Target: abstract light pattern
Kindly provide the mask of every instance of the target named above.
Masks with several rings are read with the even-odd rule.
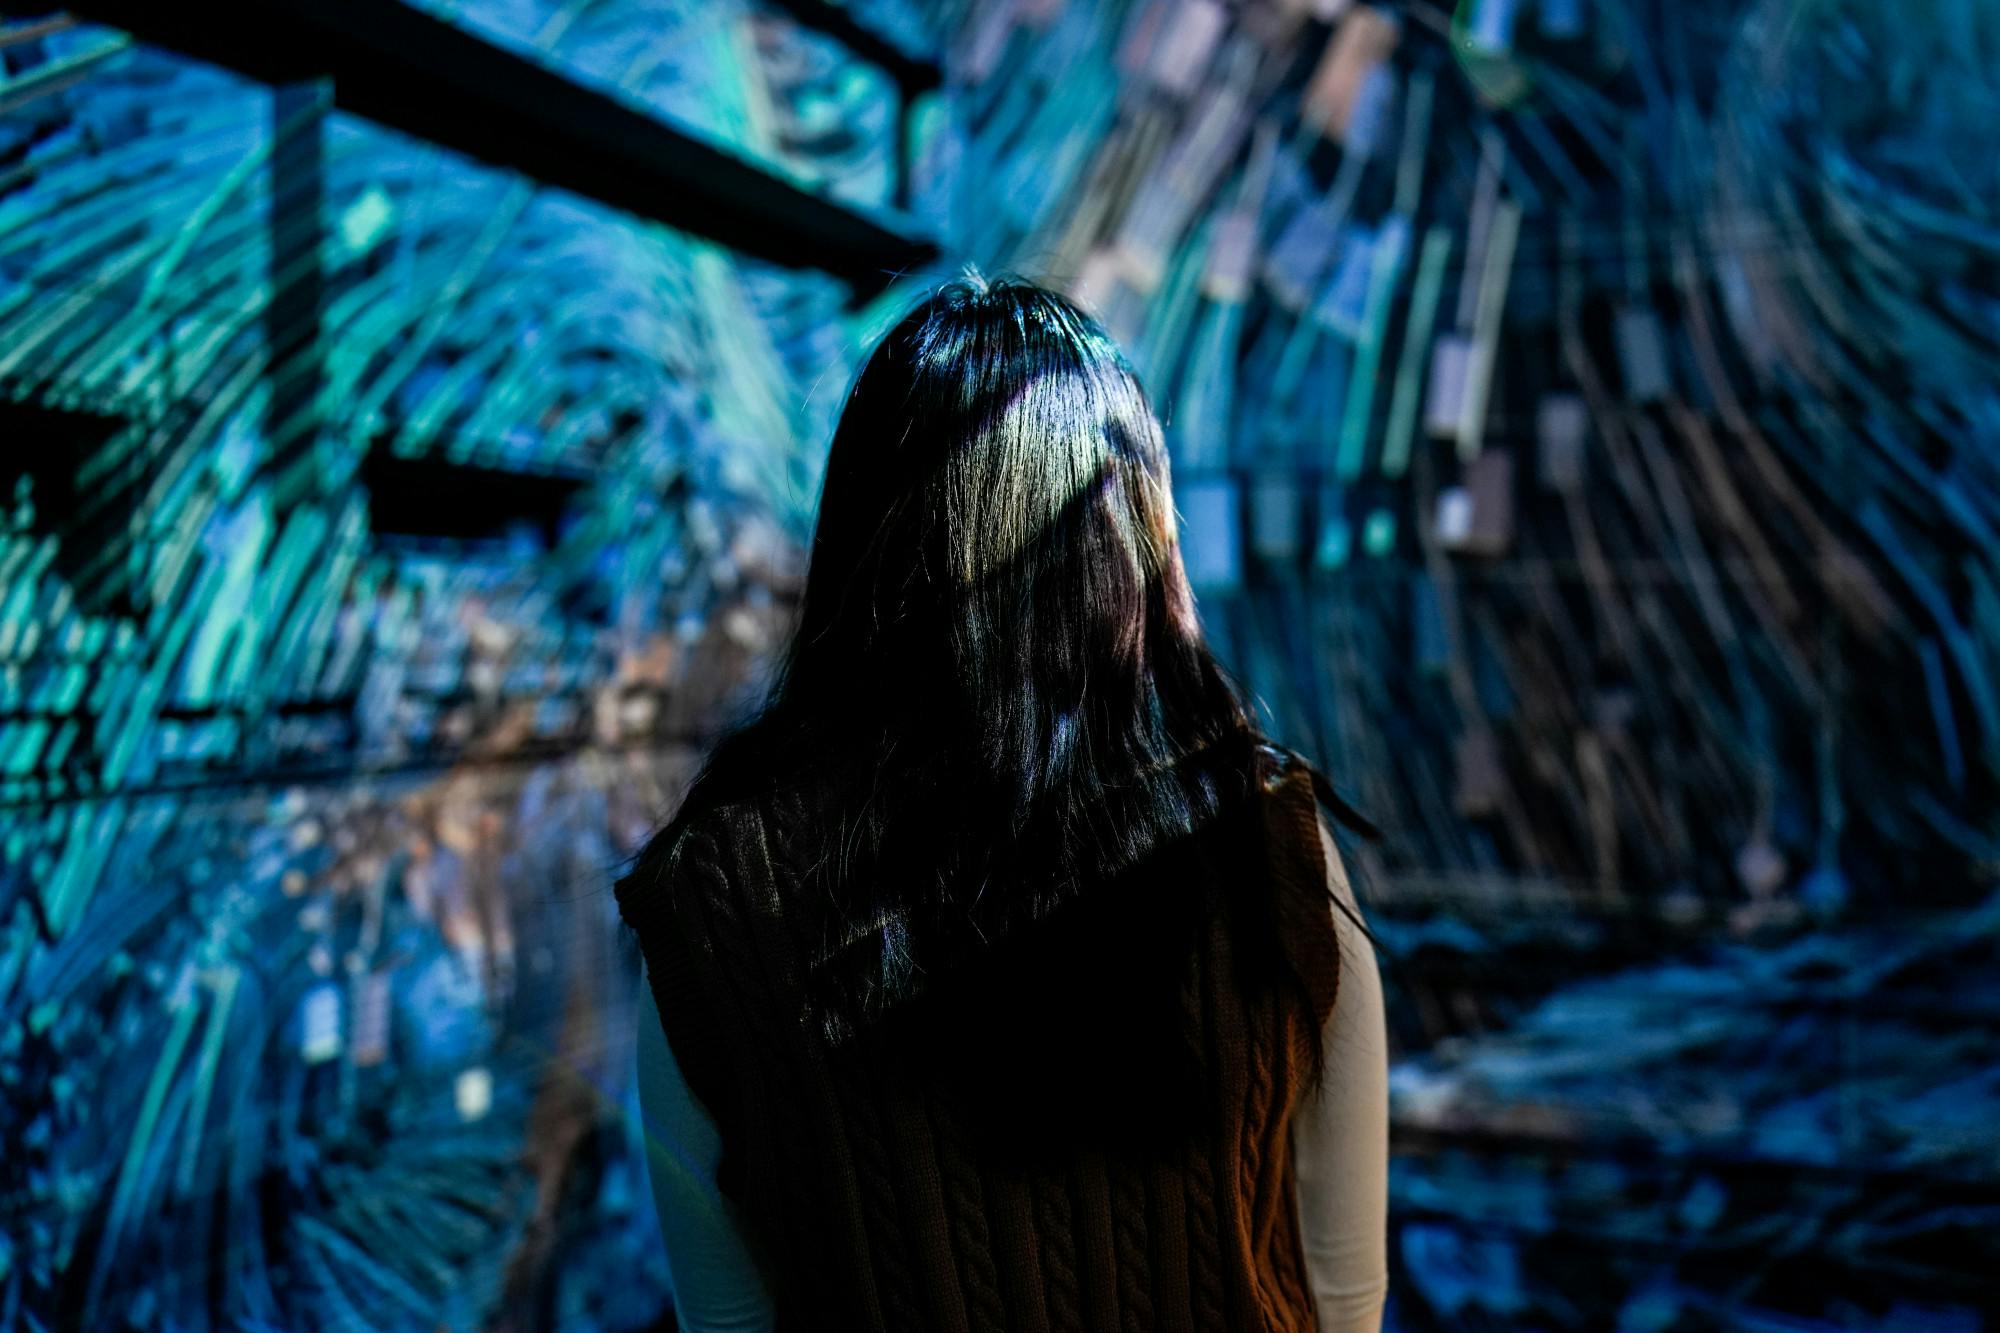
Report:
[[[1305,740],[1389,836],[1355,852],[1389,960],[1397,1039],[1396,1302],[1413,1327],[1680,1325],[1823,1327],[1969,1317],[1995,1218],[1993,1059],[1966,1034],[1985,1029],[2000,768],[2000,611],[1995,186],[1982,131],[1999,96],[2000,27],[1989,8],[1952,2],[1886,9],[1832,0],[1255,4],[1146,0],[1129,5],[968,5],[956,50],[967,180],[996,183],[960,220],[971,253],[1059,280],[1097,306],[1130,347],[1167,415],[1189,553],[1209,629],[1283,736]],[[1775,1258],[1759,1237],[1797,1238]]]
[[[911,49],[947,36],[946,96],[918,109],[916,201],[966,259],[1058,280],[1104,312],[1163,407],[1206,624],[1283,737],[1308,744],[1389,837],[1353,852],[1387,956],[1396,1037],[1395,1320],[1404,1327],[1974,1326],[1995,1231],[1992,878],[2000,857],[2000,477],[2000,228],[1989,136],[2000,28],[1985,6],[1789,0],[1426,3],[986,0],[928,11],[872,2],[851,11]],[[25,20],[0,28],[0,499],[0,1209],[0,1309],[37,1327],[643,1327],[663,1304],[623,1066],[633,962],[612,925],[608,872],[661,816],[787,623],[822,450],[858,348],[933,275],[913,275],[854,313],[832,281],[776,272],[325,111],[313,89],[264,90],[89,27]],[[894,190],[894,117],[881,75],[785,19],[735,4],[478,2],[427,7],[861,206]],[[318,197],[319,264],[295,266],[284,198]]]
[[[607,876],[663,813],[784,617],[826,420],[852,354],[844,295],[832,280],[752,269],[723,250],[472,165],[326,109],[323,89],[271,90],[62,19],[0,28],[0,424],[10,467],[1,561],[0,1117],[7,1241],[0,1248],[0,1308],[39,1327],[625,1327],[650,1323],[665,1301],[626,1096],[632,960],[614,927]],[[693,107],[765,106],[765,123],[717,129],[773,137],[820,181],[878,191],[881,163],[834,153],[770,108],[826,70],[770,74],[748,11],[676,18],[750,55],[651,70]]]

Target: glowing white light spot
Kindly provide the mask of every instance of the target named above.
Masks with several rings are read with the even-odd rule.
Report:
[[[455,1082],[455,1102],[458,1113],[463,1121],[469,1122],[482,1118],[490,1110],[492,1102],[492,1075],[483,1067],[473,1067],[460,1072]]]

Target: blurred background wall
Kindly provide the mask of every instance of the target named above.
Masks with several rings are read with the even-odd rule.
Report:
[[[923,287],[968,261],[1056,282],[1091,303],[1130,349],[1165,418],[1206,627],[1277,733],[1310,752],[1386,836],[1348,849],[1384,948],[1395,1044],[1391,1323],[1403,1328],[1984,1328],[2000,1244],[2000,243],[2000,10],[1975,0],[1407,0],[849,0],[279,0],[104,4],[0,7],[0,1266],[0,1329],[670,1328],[628,1068],[636,955],[617,927],[608,880],[671,807],[706,741],[745,705],[790,618],[825,444],[859,353]]]

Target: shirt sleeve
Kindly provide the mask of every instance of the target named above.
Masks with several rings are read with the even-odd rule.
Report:
[[[1387,1037],[1380,975],[1368,941],[1337,908],[1332,909],[1341,947],[1341,977],[1334,1009],[1325,1027],[1325,1073],[1321,1085],[1299,1108],[1291,1126],[1302,1245],[1321,1333],[1372,1333],[1379,1329],[1387,1290],[1386,1231],[1388,1138]],[[1348,908],[1360,914],[1329,829],[1321,821],[1320,836],[1334,891]]]
[[[687,1085],[667,1039],[651,985],[643,977],[639,989],[636,1073],[648,1173],[664,1242],[678,1325],[686,1333],[770,1333],[776,1316],[734,1206],[719,1190],[716,1179],[722,1144],[714,1121]]]

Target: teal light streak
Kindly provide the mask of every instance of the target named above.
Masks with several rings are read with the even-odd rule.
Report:
[[[209,981],[216,998],[210,1008],[194,1077],[193,1103],[186,1118],[182,1152],[175,1180],[176,1191],[185,1197],[194,1194],[196,1189],[196,1170],[205,1133],[207,1114],[241,977],[240,968],[232,965],[217,969]]]
[[[1497,206],[1485,253],[1475,316],[1471,355],[1458,429],[1458,454],[1463,461],[1477,457],[1482,447],[1487,406],[1507,293],[1522,214],[1521,204],[1507,199]]]
[[[1410,310],[1382,449],[1381,470],[1385,477],[1400,478],[1407,469],[1413,444],[1429,353],[1448,262],[1455,240],[1448,226],[1435,224],[1426,233],[1410,303]]]
[[[1336,459],[1336,475],[1345,482],[1358,477],[1363,465],[1387,325],[1408,242],[1408,223],[1404,218],[1390,218],[1378,232],[1371,256],[1370,282],[1361,333],[1355,349]]]
[[[1369,556],[1379,558],[1385,557],[1394,551],[1397,531],[1397,518],[1393,511],[1386,508],[1377,508],[1369,513],[1363,527],[1363,548]]]

